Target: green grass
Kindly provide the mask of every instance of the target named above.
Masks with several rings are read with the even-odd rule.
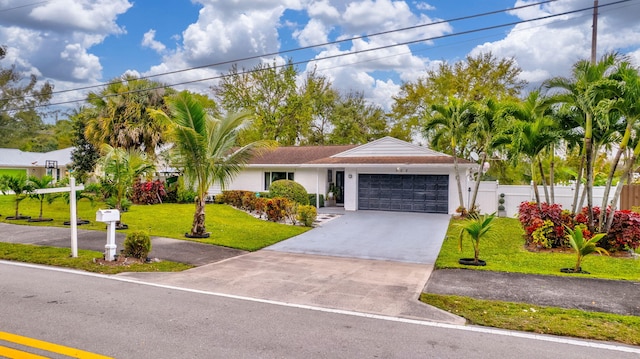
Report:
[[[575,264],[575,255],[571,253],[536,253],[528,251],[524,247],[523,231],[518,220],[511,218],[496,218],[489,238],[483,238],[480,243],[480,258],[487,261],[486,267],[471,267],[458,264],[458,258],[473,257],[473,248],[470,240],[463,241],[463,251],[459,252],[458,245],[459,229],[455,228],[456,219],[451,220],[447,234],[435,265],[437,269],[448,268],[465,268],[470,269],[531,274],[575,276],[621,280],[640,281],[640,260],[635,259],[594,255],[587,256],[581,267],[592,274],[565,274],[560,272],[560,268],[572,268]]]
[[[421,301],[465,318],[472,324],[514,330],[546,334],[576,337],[595,340],[612,341],[633,345],[640,345],[640,317],[620,315],[596,312],[589,312],[573,309],[565,309],[507,302],[482,300],[456,296],[431,294],[423,293],[420,298]]]
[[[84,250],[78,250],[78,258],[71,258],[69,248],[61,248],[20,244],[6,243],[0,242],[0,259],[71,268],[93,272],[108,274],[115,274],[125,272],[171,272],[182,271],[193,267],[193,266],[181,263],[166,261],[147,263],[138,263],[125,266],[110,266],[102,265],[93,262],[94,258],[103,258],[103,253],[94,251]]]
[[[206,206],[206,225],[207,231],[211,232],[211,237],[200,242],[230,247],[250,251],[254,251],[305,232],[309,228],[279,224],[257,219],[243,212],[226,205],[210,204]],[[190,204],[162,204],[160,205],[133,205],[128,212],[122,213],[122,222],[128,225],[129,229],[123,232],[134,230],[147,230],[151,236],[156,236],[180,239],[185,239],[184,234],[190,230],[196,205]],[[69,206],[60,198],[53,203],[44,205],[44,217],[53,218],[52,222],[39,222],[14,221],[6,220],[6,216],[14,215],[14,204],[12,195],[0,196],[0,219],[6,223],[64,227],[63,222],[69,220]],[[93,205],[87,200],[80,200],[77,204],[78,218],[90,220],[90,224],[78,227],[82,229],[97,230],[105,231],[105,224],[95,221],[96,210],[107,207],[103,204],[97,202]],[[20,203],[20,214],[35,217],[39,216],[39,201],[26,199]]]

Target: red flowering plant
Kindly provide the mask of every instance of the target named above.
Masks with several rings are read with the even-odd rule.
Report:
[[[525,237],[527,245],[533,244],[547,248],[554,248],[566,246],[567,242],[565,230],[565,225],[572,229],[574,224],[573,219],[568,211],[563,211],[561,206],[557,204],[553,204],[541,203],[540,209],[535,202],[522,202],[519,207],[519,219],[525,231]]]
[[[167,197],[167,191],[166,193],[164,182],[159,180],[142,182],[138,180],[134,184],[133,188],[133,192],[131,195],[131,201],[136,204],[157,204],[162,203],[164,198]]]
[[[622,251],[632,249],[637,249],[640,245],[640,214],[627,210],[615,211],[612,224],[604,240],[600,243],[602,247],[611,252],[618,251]]]

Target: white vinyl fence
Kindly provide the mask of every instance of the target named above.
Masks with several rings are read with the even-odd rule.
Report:
[[[496,181],[481,181],[476,202],[479,207],[481,213],[492,213],[498,211],[498,202],[500,194],[504,193],[506,216],[512,217],[517,215],[520,203],[526,201],[535,201],[535,195],[532,186],[520,185],[501,185]],[[556,185],[554,189],[555,195],[555,203],[560,204],[563,209],[571,209],[573,201],[575,190],[574,186],[560,186]],[[601,206],[604,190],[603,186],[593,187],[593,200],[594,206]],[[467,197],[465,200],[468,208],[472,196],[475,184],[470,181],[470,186],[467,190]],[[539,184],[538,189],[541,201],[545,202],[544,188]],[[609,201],[613,198],[615,187],[610,190]],[[580,196],[585,188],[581,185],[580,190]],[[616,207],[619,208],[619,199]],[[583,206],[587,204],[585,199]]]

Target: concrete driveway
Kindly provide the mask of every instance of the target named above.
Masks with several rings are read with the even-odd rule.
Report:
[[[434,264],[446,233],[450,216],[445,214],[435,214],[371,211],[358,211],[356,212],[347,212],[332,220],[324,223],[319,227],[305,233],[266,248],[275,251],[366,259],[371,259],[426,264]]]

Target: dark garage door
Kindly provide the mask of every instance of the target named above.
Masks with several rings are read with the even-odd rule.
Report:
[[[448,175],[408,175],[360,174],[358,180],[358,210],[367,210],[398,211],[411,212],[442,213],[448,213],[448,187],[449,179]]]

